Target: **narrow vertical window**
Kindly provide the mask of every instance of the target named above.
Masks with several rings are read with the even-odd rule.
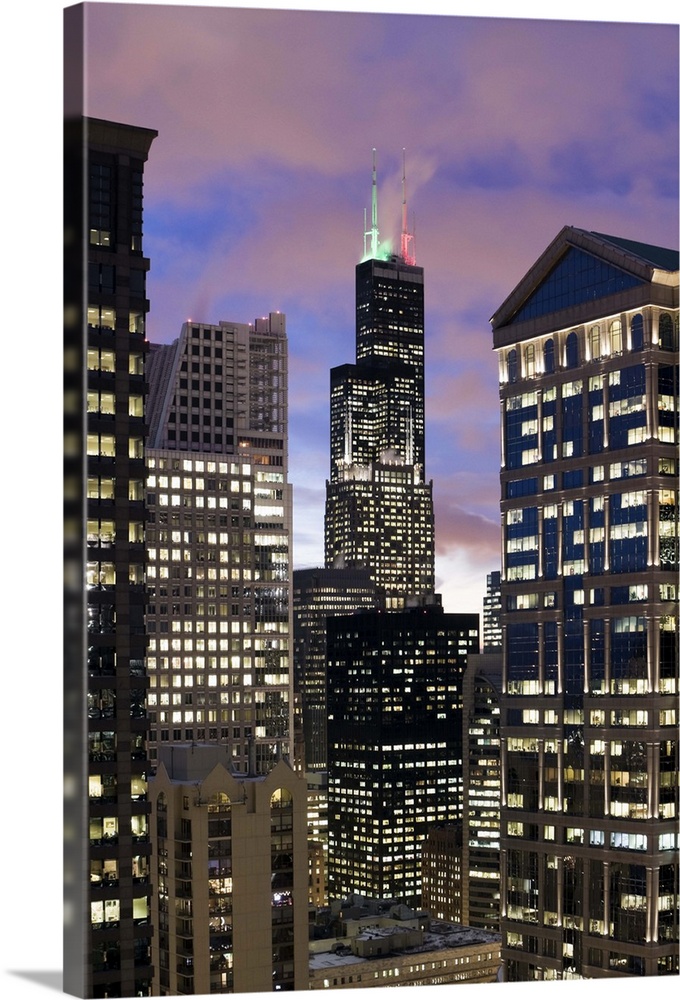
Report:
[[[568,336],[566,341],[565,356],[565,363],[567,368],[576,368],[579,363],[579,353],[578,338],[576,332],[572,331]]]
[[[555,366],[555,360],[554,341],[551,337],[545,343],[543,351],[544,353],[544,369],[545,373],[550,373],[554,372]]]

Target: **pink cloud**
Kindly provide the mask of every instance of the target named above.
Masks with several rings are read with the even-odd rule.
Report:
[[[437,551],[443,554],[465,549],[470,555],[476,554],[480,560],[495,559],[500,560],[500,524],[473,511],[463,509],[452,503],[447,498],[436,504],[435,517]]]

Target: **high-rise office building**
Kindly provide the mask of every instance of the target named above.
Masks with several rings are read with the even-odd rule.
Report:
[[[66,761],[65,878],[65,990],[84,997],[149,996],[152,976],[150,949],[150,902],[145,699],[144,546],[145,333],[147,260],[142,253],[143,170],[156,131],[87,117],[66,124],[67,176],[77,198],[66,204],[67,249],[88,260],[86,280],[77,266],[70,279],[82,285],[79,298],[67,288],[66,375],[65,505],[67,553],[67,638],[73,640],[65,655]]]
[[[154,993],[161,996],[279,991],[308,988],[308,865],[305,781],[281,760],[264,776],[232,773],[230,757],[222,745],[186,744],[161,747],[158,771],[148,786],[153,806],[152,833],[155,846],[153,912],[157,933],[154,939],[155,974]]]
[[[677,447],[678,443],[678,251],[565,226],[492,317],[494,344],[499,360],[502,431],[501,473],[503,645],[501,851],[503,956],[508,979],[522,980],[678,973],[677,567],[678,563]]]
[[[423,907],[440,919],[457,921],[471,927],[498,930],[500,909],[500,718],[501,654],[469,654],[462,682],[462,820],[431,829],[423,848]]]
[[[434,592],[434,521],[431,482],[425,481],[424,410],[424,304],[423,269],[417,266],[411,250],[411,236],[407,231],[405,197],[400,254],[394,254],[378,241],[376,172],[374,160],[372,227],[365,237],[364,258],[356,267],[356,361],[331,370],[331,470],[327,488],[325,522],[325,566],[367,567],[376,585],[385,591],[387,608],[403,608],[409,596],[423,596]]]
[[[307,783],[307,821],[310,873],[310,893],[309,898],[310,906],[322,907],[327,905],[327,870],[328,848],[328,802],[327,771],[308,770],[305,775]]]
[[[151,761],[157,760],[159,743],[185,741],[218,742],[227,746],[234,768],[245,772],[253,749],[258,773],[266,774],[281,755],[290,756],[292,727],[292,670],[290,664],[291,611],[289,598],[292,525],[291,489],[287,475],[287,345],[284,315],[275,312],[253,324],[186,322],[174,344],[152,347],[149,370],[150,437],[147,452],[147,532],[149,720]]]
[[[340,899],[354,892],[375,897],[399,896],[411,905],[421,905],[421,848],[430,827],[460,818],[462,773],[462,679],[469,653],[479,652],[479,615],[447,614],[434,603],[396,611],[369,611],[328,618],[328,762],[329,898]]]
[[[501,792],[500,731],[500,702],[502,686],[502,661],[500,653],[485,653],[469,657],[463,681],[463,831],[462,923],[494,930],[499,928],[500,906],[500,814]]]
[[[486,578],[486,590],[483,600],[483,648],[488,653],[501,649],[502,641],[502,633],[500,617],[501,607],[501,571],[492,571]]]
[[[376,608],[382,606],[382,601],[367,569],[337,568],[312,568],[294,571],[293,576],[294,665],[295,690],[299,695],[301,703],[305,764],[309,770],[325,770],[327,765],[326,635],[326,620],[330,615],[350,614],[361,608]]]
[[[430,827],[422,846],[421,855],[422,907],[433,918],[463,924],[462,908],[463,890],[463,827],[461,819],[450,823]]]

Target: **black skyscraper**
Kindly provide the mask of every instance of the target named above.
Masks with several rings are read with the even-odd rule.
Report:
[[[434,523],[431,482],[425,482],[424,413],[424,313],[423,272],[409,251],[411,237],[406,230],[405,204],[400,255],[392,254],[378,243],[377,200],[374,166],[373,187],[373,223],[370,246],[356,269],[356,363],[335,367],[331,372],[331,473],[327,488],[325,527],[325,558],[327,566],[368,567],[376,585],[384,589],[388,608],[403,608],[407,597],[428,595],[434,591]]]
[[[413,905],[421,905],[421,849],[431,826],[459,819],[462,814],[462,687],[468,655],[479,651],[479,615],[445,613],[435,603],[398,611],[368,611],[328,619],[329,897],[339,899],[353,892],[377,898],[396,897]]]
[[[66,569],[65,742],[66,764],[65,867],[65,990],[83,997],[149,996],[151,984],[148,863],[151,849],[147,831],[146,759],[144,585],[144,443],[146,272],[150,263],[142,254],[142,172],[155,131],[96,119],[78,119],[66,124],[66,173],[71,189],[65,208],[68,263],[66,292],[65,513]],[[87,257],[87,277],[79,265]]]

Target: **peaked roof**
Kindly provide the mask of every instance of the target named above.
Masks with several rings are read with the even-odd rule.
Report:
[[[678,271],[679,251],[569,226],[565,226],[492,316],[491,321],[493,329],[552,313],[611,295],[626,289],[651,282],[655,271]]]
[[[643,262],[651,264],[655,267],[665,270],[672,271],[679,270],[679,251],[599,233],[593,231],[592,235],[608,242],[623,249],[628,255],[635,256]]]

